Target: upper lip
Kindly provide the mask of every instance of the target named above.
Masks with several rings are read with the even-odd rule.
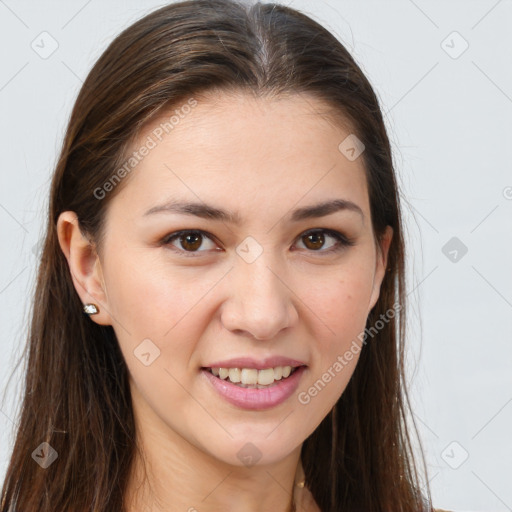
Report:
[[[240,357],[227,360],[217,361],[206,366],[203,368],[247,368],[261,370],[281,366],[291,366],[293,367],[306,366],[304,362],[286,357],[282,356],[273,356],[268,358],[258,359],[247,357]]]

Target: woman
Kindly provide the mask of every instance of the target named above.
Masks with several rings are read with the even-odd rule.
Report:
[[[199,0],[168,5],[144,17],[118,36],[93,67],[76,100],[52,183],[47,231],[34,300],[25,395],[15,444],[3,488],[1,510],[102,512],[243,510],[248,511],[432,511],[428,482],[423,487],[413,455],[406,420],[408,401],[404,377],[405,275],[401,212],[390,147],[377,98],[365,76],[340,42],[314,21],[293,9],[271,4],[248,6],[228,0]]]

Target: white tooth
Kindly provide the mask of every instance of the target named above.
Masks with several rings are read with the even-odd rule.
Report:
[[[290,375],[292,367],[290,366],[284,366],[283,368],[283,372],[282,374],[283,378],[287,378]]]
[[[234,383],[238,383],[241,382],[241,372],[239,368],[230,368],[229,371],[229,377],[230,381]]]
[[[249,369],[245,368],[241,370],[241,382],[244,384],[257,384],[258,378],[258,370],[254,369]]]
[[[274,381],[274,369],[272,368],[268,368],[270,369],[259,370],[258,374],[257,383],[261,385],[268,385],[273,383]]]
[[[293,367],[289,366],[278,366],[274,368],[268,368],[263,370],[259,370],[251,368],[210,368],[212,374],[224,380],[228,378],[231,382],[239,384],[245,387],[249,386],[260,387],[266,387],[273,384],[276,381],[286,378],[291,374]]]

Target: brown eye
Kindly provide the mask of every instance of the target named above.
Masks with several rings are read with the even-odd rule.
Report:
[[[303,236],[303,240],[305,240],[305,244],[309,249],[316,250],[321,249],[325,242],[325,237],[319,232],[315,232],[317,233],[313,233]]]
[[[211,236],[206,233],[199,230],[183,230],[169,235],[162,240],[162,244],[169,246],[174,250],[186,256],[199,256],[203,252],[222,250],[216,246]],[[355,245],[355,241],[336,231],[325,229],[319,229],[302,234],[299,239],[309,252],[317,252],[320,254],[330,254],[341,250],[348,246]],[[203,245],[205,241],[209,241],[212,247],[204,249]],[[329,243],[329,239],[334,241]]]
[[[195,253],[208,252],[208,247],[206,249],[197,250],[203,246],[205,240],[208,240],[214,247],[215,245],[210,237],[204,233],[200,231],[185,230],[170,235],[163,239],[162,243],[171,246],[177,250],[186,253]],[[178,241],[179,245],[173,242]]]
[[[179,239],[182,247],[186,250],[194,251],[200,247],[202,242],[202,235],[194,233],[192,234],[182,235]]]
[[[319,252],[320,254],[331,253],[341,250],[346,247],[355,245],[354,240],[346,237],[342,234],[336,231],[324,229],[319,229],[314,231],[310,231],[302,235],[300,239],[306,248],[310,251]],[[326,240],[332,239],[335,241],[326,246]]]

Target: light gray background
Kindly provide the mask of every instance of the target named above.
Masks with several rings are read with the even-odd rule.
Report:
[[[458,511],[512,511],[512,229],[512,61],[512,4],[511,0],[447,1],[405,0],[379,1],[293,0],[290,5],[303,10],[336,33],[363,68],[380,97],[393,145],[406,216],[411,311],[408,358],[413,408],[427,459],[435,506]],[[0,209],[2,248],[0,255],[0,311],[1,331],[0,386],[3,391],[25,340],[28,303],[35,274],[37,246],[43,224],[49,183],[71,107],[84,77],[106,46],[122,29],[163,2],[115,0],[30,1],[0,0],[0,37],[2,56],[0,71],[0,138],[1,142]],[[12,441],[12,429],[20,372],[14,376],[0,414],[0,476],[3,480]],[[51,50],[52,38],[59,46],[46,60],[36,53]],[[442,249],[453,236],[457,245]],[[467,248],[466,255],[459,249],[462,242]]]

